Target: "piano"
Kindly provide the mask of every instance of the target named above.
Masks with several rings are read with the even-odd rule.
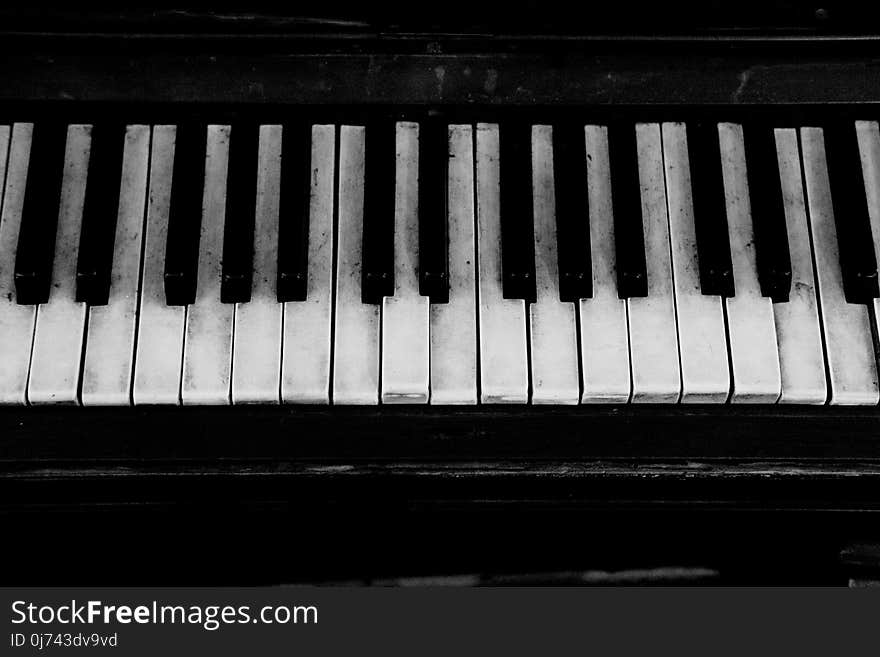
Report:
[[[622,3],[581,16],[566,4],[544,1],[522,11],[456,2],[418,12],[403,2],[372,9],[337,1],[303,15],[228,5],[111,12],[101,8],[0,10],[0,510],[14,583],[221,583],[361,581],[423,575],[579,572],[686,572],[721,583],[839,583],[876,575],[880,540],[880,428],[878,372],[880,217],[880,37],[877,11],[845,3],[709,2],[701,9]],[[46,544],[64,546],[53,559],[42,556]]]

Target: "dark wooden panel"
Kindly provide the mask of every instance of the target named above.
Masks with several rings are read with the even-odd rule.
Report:
[[[839,56],[823,53],[821,48],[810,53],[710,53],[703,57],[695,53],[585,54],[498,53],[492,54],[361,54],[355,51],[331,54],[285,54],[260,52],[169,54],[155,52],[142,54],[61,52],[6,52],[0,74],[0,102],[13,106],[31,103],[56,103],[55,111],[80,103],[164,104],[209,106],[218,104],[293,107],[312,106],[385,106],[400,107],[432,105],[469,109],[477,116],[492,118],[501,107],[548,108],[707,106],[861,105],[865,116],[874,116],[872,108],[880,99],[880,57],[864,52]],[[143,109],[146,120],[159,117]]]
[[[264,34],[296,35],[326,32],[417,32],[544,35],[553,34],[597,35],[622,34],[645,35],[705,33],[709,34],[794,33],[815,35],[838,34],[866,34],[876,30],[877,8],[869,4],[838,0],[820,4],[805,0],[705,0],[700,3],[658,3],[647,0],[619,0],[613,3],[592,3],[588,8],[563,0],[519,0],[515,11],[503,0],[447,0],[442,3],[417,5],[407,0],[385,0],[380,3],[366,3],[355,0],[326,0],[316,5],[295,3],[273,7],[226,0],[207,3],[151,2],[139,7],[117,8],[86,0],[71,8],[54,3],[38,3],[0,9],[0,22],[8,30],[38,32],[115,33]]]
[[[417,457],[444,460],[512,459],[697,458],[812,459],[829,460],[880,458],[880,413],[874,408],[771,406],[658,406],[508,407],[311,407],[279,406],[136,408],[106,409],[84,408],[0,408],[0,463],[28,462],[53,457],[60,459],[101,458],[123,454],[131,458],[191,459],[208,456],[239,458],[401,459]]]
[[[372,496],[392,504],[482,504],[490,507],[515,503],[572,505],[577,508],[609,504],[643,505],[698,504],[718,506],[880,510],[880,417],[875,409],[720,407],[587,407],[571,409],[336,408],[240,407],[232,408],[112,409],[3,409],[0,414],[0,505],[88,505],[127,501],[154,505],[207,496],[212,500],[287,501],[297,496],[351,504]]]

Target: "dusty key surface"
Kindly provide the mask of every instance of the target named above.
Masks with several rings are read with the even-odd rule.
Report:
[[[101,306],[90,306],[89,313],[81,397],[82,405],[127,405],[131,403],[131,395],[141,263],[142,244],[145,216],[150,144],[150,128],[144,125],[127,126],[125,134],[117,220],[115,234],[108,303]]]

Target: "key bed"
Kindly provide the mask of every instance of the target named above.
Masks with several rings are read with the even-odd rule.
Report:
[[[877,122],[836,120],[829,127],[775,128],[769,122],[529,122],[461,124],[436,114],[424,119],[367,121],[363,126],[246,121],[212,124],[191,120],[175,125],[22,123],[0,126],[0,146],[6,169],[0,230],[0,343],[5,355],[0,381],[5,404],[61,403],[91,405],[291,403],[388,404],[705,402],[877,404],[876,253],[880,253]]]

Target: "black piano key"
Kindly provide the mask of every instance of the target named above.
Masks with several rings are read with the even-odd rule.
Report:
[[[499,128],[500,150],[500,214],[502,279],[503,297],[509,299],[522,299],[533,302],[536,298],[534,235],[533,182],[532,175],[531,124],[522,122],[503,123]]]
[[[743,127],[749,197],[751,207],[755,245],[755,252],[758,278],[762,294],[778,302],[788,300],[791,288],[792,270],[775,137],[773,128],[767,125],[751,124]]]
[[[566,123],[553,126],[553,166],[555,189],[555,209],[556,213],[558,265],[560,300],[574,302],[581,298],[592,297],[592,272],[585,139],[584,126],[579,123]]]
[[[194,302],[197,282],[198,255],[205,177],[207,130],[206,124],[186,123],[177,126],[175,144],[164,277],[166,300],[167,305],[186,305]]]
[[[14,269],[14,281],[16,289],[16,299],[19,304],[31,305],[48,301],[51,282],[66,146],[67,124],[54,122],[42,122],[34,124],[22,211],[21,224]]]
[[[259,142],[259,124],[245,122],[232,124],[230,134],[222,262],[221,269],[221,303],[240,303],[250,301],[252,288],[253,274],[254,231],[257,189]]]
[[[104,305],[108,303],[110,289],[115,235],[118,213],[125,141],[125,125],[117,123],[100,123],[94,125],[91,132],[91,141],[76,274],[76,300],[94,305]]]
[[[613,124],[608,127],[608,143],[615,236],[618,294],[620,298],[637,297],[647,297],[648,286],[641,199],[641,186],[639,174],[636,134],[634,125]]]
[[[277,291],[279,302],[294,301],[305,301],[307,297],[309,232],[312,170],[311,155],[311,125],[308,121],[284,124],[283,129],[281,165]]]
[[[831,124],[823,128],[827,165],[838,243],[843,284],[846,300],[851,303],[869,303],[871,299],[878,297],[878,277],[867,203],[867,197],[855,125],[851,122]]]
[[[362,270],[362,299],[364,303],[379,304],[384,296],[394,296],[394,229],[396,166],[396,124],[393,120],[372,121],[366,126],[365,145],[365,162]]]
[[[727,214],[718,129],[716,123],[690,123],[686,126],[693,203],[695,230],[702,293],[706,295],[716,295],[732,297],[735,293],[727,218]]]
[[[446,121],[438,118],[432,118],[421,123],[419,129],[419,202],[419,288],[421,296],[429,296],[431,303],[447,303],[449,298],[448,261],[448,227],[447,194],[449,143],[448,127]]]

